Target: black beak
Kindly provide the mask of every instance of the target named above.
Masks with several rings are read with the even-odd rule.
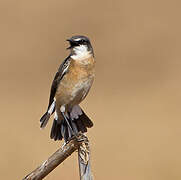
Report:
[[[67,49],[67,50],[72,48],[71,43],[72,42],[71,39],[66,39],[66,42],[67,40],[70,44],[70,45]]]
[[[66,39],[66,41],[71,42],[71,39]]]
[[[70,49],[78,45],[78,43],[71,39],[67,39],[66,42],[67,40],[70,44],[70,46],[66,49]]]

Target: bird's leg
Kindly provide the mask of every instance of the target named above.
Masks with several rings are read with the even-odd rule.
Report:
[[[76,126],[73,122],[69,122],[67,116],[65,114],[65,106],[61,106],[60,111],[68,126],[72,135],[74,136],[72,137],[71,136],[69,140],[73,139],[72,138],[76,138],[78,142],[79,141],[80,142],[84,140],[84,139],[77,137],[79,136],[78,131]]]
[[[67,124],[70,129],[71,133],[75,136],[75,134],[66,116],[64,112],[61,112]]]

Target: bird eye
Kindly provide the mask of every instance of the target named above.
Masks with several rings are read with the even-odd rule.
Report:
[[[81,42],[79,43],[85,43],[85,40],[83,39],[79,41]]]

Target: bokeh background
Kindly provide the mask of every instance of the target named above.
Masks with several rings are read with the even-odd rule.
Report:
[[[94,122],[94,127],[87,132],[91,142],[92,156],[92,167],[95,179],[104,180],[114,179],[135,180],[181,180],[181,174],[181,59],[181,21],[180,1],[174,0],[116,0],[112,1],[66,0],[0,0],[0,93],[1,122],[0,127],[0,179],[21,179],[61,146],[61,142],[54,142],[49,137],[51,122],[45,130],[39,130],[39,119],[46,109],[52,80],[59,65],[69,52],[65,50],[68,45],[65,39],[73,35],[81,34],[86,35],[91,39],[97,61],[96,68],[96,79],[88,97],[81,105]],[[78,171],[77,154],[74,154],[45,178],[49,180],[64,179],[64,180],[79,179]]]

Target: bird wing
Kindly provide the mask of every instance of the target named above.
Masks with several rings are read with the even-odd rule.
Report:
[[[43,128],[45,127],[48,122],[49,118],[50,118],[51,114],[53,114],[55,110],[55,102],[56,100],[54,98],[59,84],[64,75],[67,73],[70,63],[71,59],[69,55],[63,62],[60,66],[56,74],[52,83],[50,94],[49,103],[47,111],[41,118],[40,121],[40,127]]]
[[[70,63],[71,59],[69,55],[63,62],[60,66],[56,74],[52,83],[50,94],[48,109],[49,109],[54,101],[54,98],[59,84],[64,75],[67,73]]]

